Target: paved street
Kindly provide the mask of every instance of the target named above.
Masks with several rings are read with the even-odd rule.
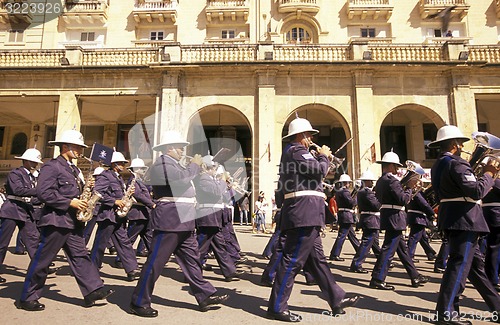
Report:
[[[184,276],[174,261],[168,263],[155,288],[152,307],[159,310],[159,317],[152,319],[143,319],[127,313],[130,297],[135,283],[126,282],[125,271],[109,266],[115,256],[106,255],[101,273],[105,283],[116,291],[109,299],[108,303],[87,309],[82,307],[83,299],[75,281],[69,274],[69,268],[61,253],[55,263],[62,268],[54,275],[49,276],[41,302],[47,306],[43,312],[28,312],[16,309],[13,302],[19,297],[29,257],[8,253],[5,262],[7,266],[3,275],[7,280],[0,288],[0,324],[136,324],[219,324],[224,322],[228,324],[259,324],[273,322],[265,318],[270,288],[258,285],[262,270],[268,261],[260,257],[270,235],[252,234],[250,227],[235,226],[243,250],[250,260],[241,268],[248,272],[237,282],[225,282],[217,267],[212,272],[205,272],[205,276],[222,293],[230,294],[229,301],[219,309],[204,313],[199,312],[194,297],[190,295],[188,285],[182,282]],[[342,255],[347,261],[330,263],[337,282],[348,292],[356,292],[363,297],[355,307],[346,309],[347,314],[339,319],[327,316],[328,306],[317,286],[307,286],[302,275],[297,276],[293,292],[289,302],[290,310],[302,314],[304,323],[372,324],[382,322],[386,324],[428,322],[434,308],[441,275],[432,272],[433,264],[426,259],[421,248],[417,248],[417,258],[421,260],[416,266],[423,274],[431,277],[431,282],[417,289],[410,286],[410,281],[401,265],[393,269],[389,274],[387,282],[396,286],[396,290],[392,292],[373,290],[368,287],[371,274],[358,274],[347,272],[354,252],[350,244],[346,241]],[[487,307],[475,290],[468,284],[461,302],[461,312],[468,315],[488,316]],[[325,252],[329,253],[337,232],[329,232],[324,240]],[[375,261],[372,255],[364,266],[371,269]],[[435,241],[431,244],[438,250],[439,242]],[[210,259],[209,264],[216,266],[216,260]],[[474,324],[489,323],[475,320]],[[138,262],[143,263],[146,258],[140,258]]]

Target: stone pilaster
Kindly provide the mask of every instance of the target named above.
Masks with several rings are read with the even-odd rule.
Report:
[[[353,150],[353,161],[360,161],[354,168],[353,179],[359,177],[361,173],[368,168],[375,173],[377,173],[371,162],[371,149],[374,144],[378,156],[380,153],[379,129],[375,122],[375,117],[373,103],[372,71],[363,70],[361,71],[355,71],[353,74],[354,100],[353,98],[352,114],[353,118],[352,125],[353,138],[352,142]]]
[[[477,123],[478,124],[476,112],[476,106],[474,92],[470,89],[469,73],[459,71],[451,73],[451,95],[450,99],[451,105],[450,120],[449,124],[457,125],[465,136],[470,137],[472,133],[478,129]],[[472,151],[474,144],[473,140],[465,143],[466,150]]]
[[[266,199],[269,204],[266,211],[266,222],[271,223],[271,198],[276,188],[276,182],[278,179],[278,166],[281,155],[281,128],[276,127],[277,124],[275,110],[275,98],[276,92],[275,88],[276,70],[262,70],[257,72],[258,90],[258,96],[255,115],[254,146],[252,180],[253,187],[254,199],[256,199],[259,191],[264,191]]]
[[[74,92],[67,91],[60,94],[58,110],[57,117],[56,135],[56,139],[60,138],[61,134],[65,131],[74,129],[80,131],[81,121],[81,116],[80,107],[81,103],[76,97]],[[57,146],[54,151],[54,157],[57,157],[59,154],[59,150]]]
[[[158,144],[161,140],[161,135],[164,131],[171,130],[175,130],[180,132],[186,138],[188,129],[186,123],[188,116],[183,116],[183,112],[187,109],[182,108],[182,100],[179,85],[180,71],[169,71],[163,75],[161,94],[159,105],[160,110],[156,112],[158,115],[157,124],[155,128],[156,131],[154,144]]]

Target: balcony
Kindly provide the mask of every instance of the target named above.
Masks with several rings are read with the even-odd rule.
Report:
[[[166,23],[171,22],[175,24],[177,17],[177,10],[178,0],[137,0],[133,10],[133,16],[136,23],[150,23],[155,22]]]
[[[63,13],[61,17],[66,24],[76,24],[78,25],[90,23],[92,24],[96,23],[101,24],[106,24],[108,17],[108,0],[70,0],[66,2],[64,8]]]
[[[316,0],[279,0],[278,11],[281,13],[291,13],[295,12],[299,15],[303,12],[315,14],[319,11],[320,7]]]
[[[435,14],[450,6],[457,6],[451,12],[450,19],[456,17],[460,20],[464,18],[467,15],[469,7],[466,0],[420,0],[420,14],[422,19],[424,19],[431,15]]]
[[[369,19],[376,20],[380,18],[387,20],[391,17],[394,6],[390,2],[390,0],[348,0],[346,9],[348,17],[351,20],[356,17],[362,20]]]
[[[240,19],[244,22],[246,22],[248,18],[249,10],[249,4],[247,0],[208,0],[206,8],[206,17],[208,22],[213,22],[211,21],[218,19],[221,23],[225,20],[232,22],[234,22]]]
[[[27,24],[31,24],[33,17],[29,10],[24,10],[24,6],[28,5],[28,0],[18,1],[8,0],[2,0],[0,3],[0,23],[5,24],[21,24],[25,23]]]

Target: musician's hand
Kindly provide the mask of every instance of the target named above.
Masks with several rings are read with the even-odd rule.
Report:
[[[494,164],[495,161],[492,161],[491,158],[485,166],[483,166],[483,172],[484,174],[489,173],[491,173],[491,176],[494,177],[499,171],[499,167],[495,165]]]
[[[83,210],[87,208],[87,202],[82,200],[76,199],[72,199],[70,203],[70,207],[80,210]]]
[[[121,200],[115,200],[114,204],[119,208],[121,209],[122,208],[125,206],[125,202],[124,201],[120,199]]]
[[[322,154],[328,157],[332,155],[331,149],[328,146],[324,145],[320,148],[318,148],[318,153],[321,154]]]
[[[192,159],[191,162],[197,164],[199,167],[202,163],[202,156],[199,154],[195,154]]]

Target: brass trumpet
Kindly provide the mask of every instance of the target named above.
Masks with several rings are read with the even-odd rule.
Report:
[[[404,190],[405,189],[409,188],[408,184],[411,180],[415,179],[419,179],[418,180],[415,186],[413,186],[412,191],[412,198],[419,192],[423,189],[421,178],[425,173],[424,169],[417,163],[413,161],[407,159],[406,163],[407,167],[407,171],[403,177],[400,182],[403,186]]]
[[[341,158],[337,157],[333,154],[330,154],[328,157],[330,163],[329,172],[333,172],[337,170],[342,164],[344,162],[345,158]],[[319,154],[317,150],[323,146],[319,145],[311,141],[310,140],[309,147],[308,149],[316,159]],[[341,149],[339,149],[335,152],[337,152]]]

